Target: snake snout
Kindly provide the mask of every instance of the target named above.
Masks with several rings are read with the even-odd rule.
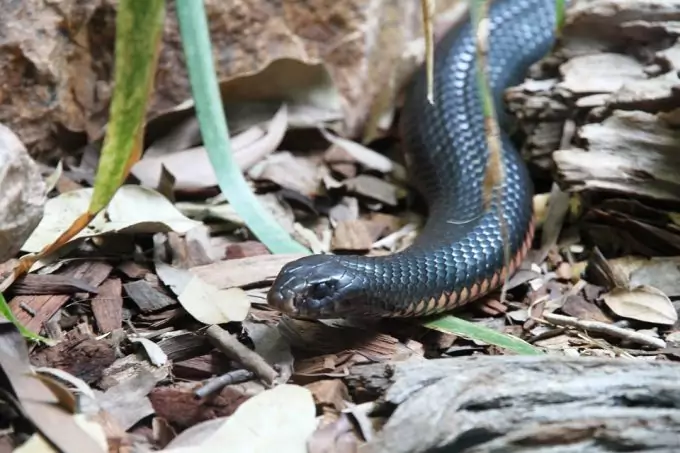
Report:
[[[267,300],[269,305],[279,311],[297,317],[317,318],[332,317],[337,314],[339,309],[344,306],[352,285],[351,275],[333,256],[325,255],[312,255],[289,263],[284,266],[277,277],[267,295]]]

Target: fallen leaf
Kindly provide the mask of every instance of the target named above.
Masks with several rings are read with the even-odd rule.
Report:
[[[389,159],[382,154],[356,142],[332,134],[324,128],[319,128],[321,132],[328,141],[344,150],[352,156],[355,160],[368,169],[375,170],[385,174],[394,173],[395,178],[404,179],[406,174],[405,168],[401,165]]]
[[[214,169],[211,163],[206,149],[202,146],[182,150],[175,151],[162,155],[154,154],[144,157],[132,168],[131,172],[145,186],[154,188],[158,186],[163,166],[175,176],[175,190],[193,190],[216,186],[218,184]],[[271,119],[263,124],[257,124],[231,139],[231,150],[237,163],[242,171],[248,170],[259,161],[276,150],[280,144],[287,129],[287,107],[284,103]]]
[[[173,441],[168,445],[165,452],[182,453],[222,452],[227,445],[230,453],[245,453],[271,451],[279,453],[307,453],[307,441],[317,427],[315,403],[311,392],[303,387],[289,384],[283,384],[263,392],[247,400],[208,438],[198,445],[176,449],[172,449]]]
[[[154,190],[136,185],[123,185],[116,193],[107,208],[96,216],[88,226],[77,234],[74,239],[90,237],[111,233],[151,233],[172,231],[182,234],[201,224],[184,216],[164,197]],[[43,219],[22,247],[23,252],[38,252],[44,247],[54,242],[82,213],[87,211],[93,191],[89,188],[64,193],[47,201]]]
[[[272,182],[283,188],[289,189],[309,197],[317,196],[321,178],[318,165],[313,160],[306,158],[298,157],[287,151],[281,151],[267,157],[266,159],[253,166],[247,174],[254,180],[267,180]]]
[[[177,296],[180,303],[187,312],[198,321],[207,325],[224,323],[244,320],[250,309],[250,302],[246,292],[237,287],[225,288],[218,288],[200,277],[187,270],[175,268],[164,263],[158,262],[155,267],[159,277]]]
[[[165,365],[168,361],[168,357],[157,344],[150,340],[149,339],[137,336],[134,336],[129,338],[131,342],[140,343],[144,349],[148,357],[152,364],[159,367]]]
[[[672,325],[678,320],[678,315],[669,298],[662,291],[650,286],[643,285],[631,289],[621,288],[615,288],[602,296],[604,302],[613,312],[619,316],[655,324],[668,325]]]

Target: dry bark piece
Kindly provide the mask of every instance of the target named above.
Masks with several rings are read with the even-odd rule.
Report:
[[[588,124],[582,127],[579,136],[588,143],[588,150],[578,149],[564,149],[556,151],[553,155],[557,169],[557,177],[563,187],[571,191],[592,190],[609,190],[637,196],[644,196],[663,201],[680,201],[680,156],[675,152],[680,136],[680,131],[662,124],[654,114],[637,111],[615,111],[600,124]]]
[[[227,246],[225,254],[225,259],[236,259],[264,255],[269,255],[272,253],[261,242],[255,241],[245,241],[242,242],[231,244]]]
[[[207,379],[213,376],[223,374],[229,371],[228,361],[223,357],[215,353],[211,353],[173,363],[173,375],[178,378],[182,379],[197,380]]]
[[[125,261],[116,267],[120,271],[124,274],[131,279],[143,279],[148,274],[152,271],[147,267],[133,261]]]
[[[126,293],[130,298],[138,307],[143,313],[147,313],[161,310],[172,306],[178,304],[178,302],[154,288],[147,280],[137,280],[123,285]]]
[[[351,192],[369,199],[384,203],[393,206],[397,206],[397,187],[394,185],[384,180],[370,175],[363,174],[351,179],[343,181],[343,185]]]
[[[123,312],[122,285],[120,279],[109,279],[102,284],[98,290],[98,294],[92,301],[92,310],[100,332],[107,333],[122,327]]]
[[[246,387],[237,385],[224,387],[219,393],[210,395],[210,397],[204,400],[196,399],[194,391],[194,385],[179,384],[172,386],[158,387],[150,392],[149,397],[157,416],[165,419],[179,428],[187,428],[206,420],[232,415],[239,406],[253,395],[246,391]]]
[[[125,382],[134,379],[137,375],[143,371],[154,376],[156,381],[159,382],[165,379],[170,375],[169,370],[169,365],[158,366],[154,365],[150,362],[146,353],[141,350],[118,359],[104,370],[102,377],[97,383],[98,388],[105,391],[120,385]]]
[[[19,296],[13,297],[9,304],[13,313],[21,323],[29,329],[37,332],[41,330],[44,323],[48,320],[70,299],[70,295],[38,295],[36,296]],[[99,286],[108,276],[112,269],[111,265],[102,261],[86,261],[67,267],[58,274],[60,275],[81,280],[94,287]],[[31,311],[30,313],[21,307],[28,307]]]
[[[180,361],[185,360],[208,353],[213,348],[204,336],[191,333],[186,333],[161,340],[158,345],[167,356],[169,360],[176,361]]]
[[[80,292],[97,293],[97,289],[83,280],[61,275],[37,274],[27,274],[15,281],[9,290],[15,295],[43,295],[74,294]]]
[[[335,228],[332,240],[331,245],[333,251],[352,251],[357,252],[369,250],[374,240],[367,222],[361,219],[339,222]]]
[[[566,89],[573,93],[581,94],[604,93],[614,92],[621,88],[626,82],[647,79],[644,68],[639,62],[630,56],[613,53],[600,53],[596,54],[574,57],[560,67],[560,72],[564,80],[558,84],[560,88]]]
[[[658,448],[672,450],[680,448],[680,439],[676,434],[680,426],[680,400],[676,401],[680,392],[680,364],[664,361],[592,358],[573,358],[558,356],[479,356],[475,357],[355,366],[344,380],[350,388],[382,396],[387,405],[397,405],[381,431],[361,449],[367,453],[388,452],[423,452],[445,446],[460,452],[502,451],[515,452],[535,451],[536,445],[550,445],[551,450],[610,452],[617,451],[634,441],[636,451],[654,451]]]
[[[31,361],[34,366],[38,366],[58,368],[71,374],[90,384],[95,382],[102,377],[104,370],[114,362],[116,358],[114,347],[107,341],[92,338],[82,333],[76,328],[67,333],[63,341],[54,346],[42,350],[32,355]]]

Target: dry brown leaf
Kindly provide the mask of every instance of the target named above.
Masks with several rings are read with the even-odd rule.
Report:
[[[207,325],[224,323],[244,320],[250,310],[250,301],[245,291],[237,287],[221,289],[214,286],[187,270],[176,268],[160,262],[156,264],[156,271],[165,284],[170,287],[178,297],[178,301],[187,312],[198,321]]]
[[[282,151],[269,156],[263,161],[252,167],[248,173],[248,176],[255,180],[268,180],[278,185],[309,197],[317,196],[321,178],[318,169],[318,164],[309,158],[295,156],[291,153],[287,151]]]
[[[602,296],[603,300],[610,309],[619,316],[655,324],[668,325],[672,325],[678,320],[678,315],[670,299],[662,292],[654,287],[643,285],[631,289],[621,288],[615,288]]]
[[[154,187],[158,185],[163,165],[175,178],[175,190],[192,190],[215,186],[218,184],[213,168],[205,148],[200,146],[188,149],[175,151],[160,155],[144,155],[142,159],[133,166],[131,172],[145,186]],[[288,126],[288,114],[287,107],[284,103],[272,118],[262,125],[256,124],[233,138],[231,142],[234,159],[242,170],[247,170],[267,155],[275,151],[281,143]]]

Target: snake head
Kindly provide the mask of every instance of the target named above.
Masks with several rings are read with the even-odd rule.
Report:
[[[279,311],[295,317],[315,319],[336,318],[355,313],[357,307],[353,304],[360,296],[360,285],[355,273],[344,265],[340,257],[329,255],[311,255],[286,264],[279,273],[267,295],[268,304]]]

